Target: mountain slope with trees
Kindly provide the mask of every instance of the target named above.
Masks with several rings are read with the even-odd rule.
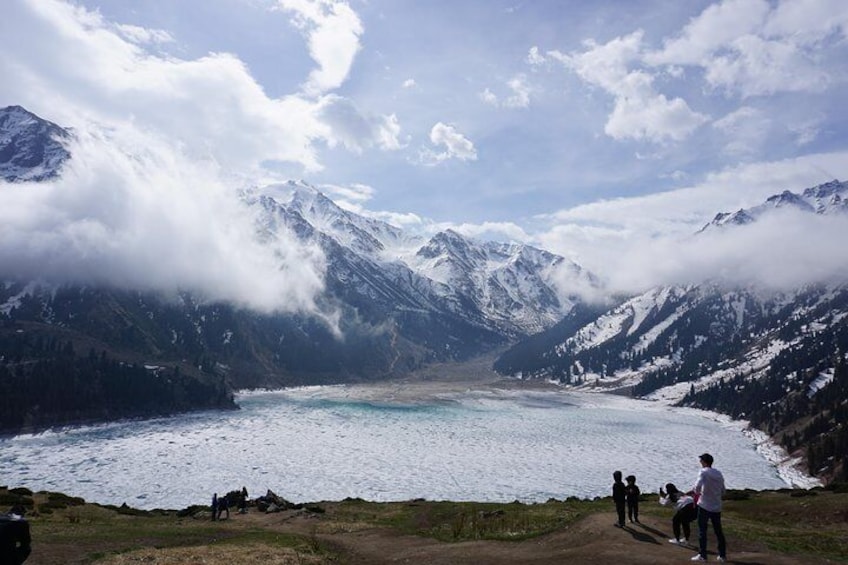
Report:
[[[846,459],[846,362],[848,355],[848,281],[833,280],[786,290],[767,289],[757,285],[739,285],[720,281],[654,288],[612,307],[584,324],[564,322],[508,349],[495,363],[495,369],[505,375],[556,380],[568,386],[626,391],[635,396],[717,411],[744,420],[772,436],[792,454],[802,459],[811,473],[827,481],[848,479]],[[720,214],[699,232],[745,229],[771,214],[791,211],[814,218],[844,214],[848,184],[834,181],[796,193],[784,191],[757,207],[732,214]]]

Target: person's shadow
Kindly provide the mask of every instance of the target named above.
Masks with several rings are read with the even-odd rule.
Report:
[[[662,538],[670,537],[670,534],[667,533],[641,523],[638,523],[638,525],[641,528],[653,534]]]
[[[649,534],[644,532],[639,531],[635,529],[631,526],[625,526],[621,528],[630,533],[633,538],[637,541],[645,543],[651,543],[659,545],[662,543]],[[659,535],[665,535],[661,532],[657,532],[657,531],[639,524],[640,526],[653,532]]]

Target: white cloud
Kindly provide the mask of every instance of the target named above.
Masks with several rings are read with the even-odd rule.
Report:
[[[477,224],[470,223],[452,224],[445,223],[438,226],[440,231],[450,229],[469,237],[482,240],[522,242],[528,242],[531,238],[523,228],[512,222],[485,222]]]
[[[738,38],[732,44],[732,49],[729,53],[713,57],[706,66],[706,80],[711,86],[739,93],[743,97],[748,97],[773,94],[779,92],[816,92],[826,90],[833,80],[825,69],[818,68],[812,59],[794,43],[787,41],[772,41],[751,35]]]
[[[73,156],[57,181],[37,184],[0,184],[0,271],[3,278],[37,280],[55,284],[68,283],[114,286],[174,295],[178,290],[189,290],[210,301],[226,301],[259,311],[316,311],[314,297],[323,290],[324,259],[320,249],[306,246],[284,231],[278,232],[273,240],[259,241],[257,219],[220,178],[213,163],[187,159],[179,147],[161,138],[126,127],[108,129],[85,126],[76,128],[77,139],[69,148]]]
[[[848,4],[834,0],[803,0],[776,3],[765,0],[723,0],[709,6],[693,18],[677,33],[665,38],[660,49],[649,49],[642,29],[599,44],[593,40],[585,40],[583,50],[569,53],[553,50],[542,54],[538,47],[530,48],[527,63],[536,69],[548,61],[558,61],[588,84],[602,89],[614,98],[614,105],[603,131],[616,140],[630,139],[658,143],[685,140],[711,118],[704,112],[694,110],[683,95],[669,96],[660,91],[658,77],[686,93],[694,81],[703,81],[702,95],[720,91],[728,97],[752,98],[782,93],[822,92],[847,79],[842,71],[848,35]],[[798,136],[799,143],[805,143],[814,130],[807,128],[806,133]],[[739,154],[739,144],[729,152]]]
[[[823,116],[813,116],[815,117],[795,123],[788,123],[787,126],[789,130],[795,137],[796,144],[800,147],[813,142],[819,135],[822,124],[826,122]]]
[[[528,63],[532,66],[538,66],[543,64],[546,62],[546,58],[544,56],[541,52],[538,46],[534,46],[529,49],[528,54],[526,59]]]
[[[738,283],[757,282],[777,288],[839,275],[848,276],[848,254],[834,242],[841,241],[848,228],[848,217],[819,221],[806,215],[779,217],[746,231],[718,231],[692,236],[719,212],[730,212],[760,204],[769,196],[787,190],[798,192],[826,181],[847,176],[848,152],[811,155],[782,161],[750,164],[727,169],[710,175],[699,184],[675,190],[638,197],[598,201],[538,218],[550,227],[533,235],[541,246],[573,259],[602,277],[613,291],[638,292],[659,284],[698,282],[706,278],[722,278]]]
[[[761,219],[753,224],[724,230],[714,230],[683,239],[663,238],[644,242],[642,247],[633,249],[624,256],[610,279],[613,288],[644,288],[658,284],[686,284],[712,280],[741,285],[755,284],[759,287],[780,290],[789,290],[805,284],[819,282],[844,281],[848,274],[848,248],[836,242],[848,231],[848,216],[821,216],[795,211],[784,211]]]
[[[481,100],[487,104],[497,107],[499,103],[498,98],[488,87],[479,95]]]
[[[525,75],[521,74],[507,81],[506,85],[511,93],[501,102],[497,95],[487,88],[479,95],[484,102],[495,107],[516,108],[527,108],[530,104],[531,87],[527,83],[527,79]]]
[[[320,170],[316,145],[340,143],[352,147],[396,148],[400,129],[396,116],[364,117],[355,112],[364,128],[357,133],[355,119],[341,121],[337,132],[323,113],[340,99],[329,94],[312,100],[297,94],[270,99],[241,60],[232,54],[214,53],[191,61],[147,50],[168,38],[157,31],[118,25],[105,19],[100,13],[58,0],[13,0],[4,4],[4,16],[0,21],[0,64],[5,78],[0,84],[0,100],[7,100],[78,132],[82,141],[72,148],[73,158],[62,180],[36,187],[19,185],[0,187],[0,265],[13,275],[57,281],[68,280],[171,292],[179,288],[197,291],[211,300],[226,300],[258,310],[314,310],[313,298],[323,290],[323,258],[318,251],[282,234],[280,241],[258,242],[254,217],[232,197],[234,180],[261,176],[264,162],[280,163],[297,172]]]
[[[196,60],[186,60],[154,54],[114,33],[112,24],[97,13],[56,0],[14,0],[4,7],[4,18],[0,19],[0,64],[4,70],[4,80],[0,85],[0,96],[52,120],[72,127],[81,119],[91,118],[104,123],[133,124],[138,128],[155,131],[180,143],[187,155],[215,161],[228,170],[250,170],[269,160],[291,163],[308,170],[321,169],[314,142],[330,138],[332,133],[319,116],[320,105],[296,96],[270,99],[250,74],[242,61],[230,54],[211,54]]]
[[[431,149],[424,149],[421,156],[424,163],[434,165],[450,159],[457,159],[462,161],[477,160],[477,153],[473,143],[462,134],[456,130],[454,126],[438,122],[432,128],[430,134],[430,142],[437,147],[444,146],[444,151],[438,152]]]
[[[350,99],[334,95],[326,95],[319,102],[320,111],[317,116],[331,128],[327,133],[328,142],[332,145],[339,142],[352,151],[361,153],[364,148],[376,146],[384,150],[397,150],[404,147],[399,138],[401,132],[401,128],[396,115],[380,116],[372,116],[366,115],[359,111]]]
[[[660,142],[665,140],[682,141],[709,119],[706,115],[693,111],[682,98],[667,99],[665,95],[657,94],[653,89],[651,76],[637,71],[629,74],[616,90],[615,107],[605,127],[605,133],[616,140],[626,139],[645,140]]]
[[[174,39],[171,34],[164,30],[147,29],[139,26],[129,25],[117,25],[116,28],[120,34],[133,43],[144,44],[173,43]]]
[[[826,48],[843,40],[848,28],[848,6],[843,2],[828,0],[802,0],[778,3],[774,8],[764,0],[726,0],[708,7],[696,17],[675,37],[665,41],[662,49],[645,55],[645,63],[652,65],[685,65],[703,68],[707,83],[712,87],[745,97],[768,95],[780,92],[820,92],[842,77],[834,76],[822,62],[826,57]],[[842,36],[842,40],[833,38],[834,31]]]
[[[581,53],[564,54],[558,51],[548,52],[549,57],[560,62],[588,83],[600,87],[614,97],[615,105],[605,127],[605,133],[616,140],[632,139],[660,142],[668,140],[681,141],[708,120],[707,116],[692,110],[681,97],[670,99],[656,91],[653,85],[654,77],[645,70],[631,70],[631,66],[638,62],[642,54],[643,31],[637,31],[627,36],[616,38],[603,45],[590,41],[585,42],[586,50]]]
[[[757,155],[768,138],[773,125],[771,119],[761,111],[748,106],[743,106],[713,123],[713,127],[725,134],[728,140],[724,150],[727,154],[738,157],[744,157]]]
[[[699,16],[692,18],[676,38],[666,40],[661,51],[646,54],[645,59],[649,64],[658,65],[664,64],[695,65],[705,64],[714,53],[725,48],[734,41],[755,32],[765,23],[770,7],[766,0],[728,0],[708,6]]]
[[[504,106],[511,108],[527,108],[530,103],[530,95],[532,90],[526,81],[526,76],[522,75],[518,75],[508,81],[507,85],[511,89],[512,93],[504,102]]]
[[[279,7],[295,13],[294,24],[307,35],[310,54],[313,60],[319,65],[319,69],[312,71],[304,89],[309,95],[317,95],[339,87],[347,78],[357,53],[361,49],[360,38],[364,31],[361,21],[349,4],[341,0],[278,0]]]
[[[330,196],[336,204],[341,205],[347,202],[363,203],[371,200],[376,192],[374,188],[368,185],[357,183],[345,186],[325,184],[318,187]]]
[[[415,87],[416,86],[416,82],[415,80],[410,78],[410,79],[405,80],[402,85],[404,89],[410,89]]]

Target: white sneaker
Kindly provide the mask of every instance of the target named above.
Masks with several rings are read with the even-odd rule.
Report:
[[[717,559],[718,562],[726,562],[726,558],[721,556],[720,555]]]
[[[708,560],[699,554],[697,554],[690,559],[692,561],[701,562],[705,562]]]
[[[683,543],[682,541],[676,538],[675,538],[667,540],[669,543],[678,545],[682,545]]]

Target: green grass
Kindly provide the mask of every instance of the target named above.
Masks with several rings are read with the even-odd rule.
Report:
[[[312,532],[284,533],[267,521],[265,525],[238,520],[215,522],[193,513],[206,510],[202,506],[190,513],[158,510],[144,511],[82,503],[79,499],[53,493],[12,492],[0,486],[0,500],[28,500],[38,514],[30,518],[33,536],[43,548],[53,548],[54,553],[73,552],[73,563],[93,563],[96,559],[119,555],[145,548],[270,546],[294,550],[299,556],[323,556],[332,562],[334,553],[319,542],[320,534],[354,531],[378,527],[401,534],[427,537],[448,543],[471,540],[522,541],[563,529],[585,517],[599,512],[612,513],[611,499],[552,501],[537,504],[418,501],[377,503],[354,499],[311,506],[316,525]],[[811,556],[848,564],[848,494],[818,489],[811,491],[733,491],[727,495],[723,512],[723,522],[729,536],[749,546],[800,557]],[[669,509],[658,505],[656,495],[645,495],[639,509],[643,515],[670,521]]]
[[[390,528],[404,534],[425,536],[448,542],[472,540],[511,540],[518,541],[540,536],[564,527],[574,522],[583,515],[603,509],[608,510],[609,503],[594,503],[589,501],[569,502],[550,501],[542,504],[413,501],[404,503],[386,503],[380,504],[354,500],[343,503],[333,517],[337,520],[346,521],[351,524],[370,523]]]

